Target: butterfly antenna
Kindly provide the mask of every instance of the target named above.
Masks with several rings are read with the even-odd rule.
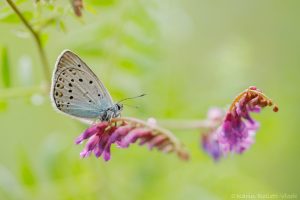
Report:
[[[117,103],[124,102],[122,101],[133,99],[142,97],[146,95],[147,94],[142,94],[137,96],[136,96],[123,99],[117,102]]]
[[[124,105],[132,108],[139,109],[141,107],[132,105],[126,104],[122,104]]]

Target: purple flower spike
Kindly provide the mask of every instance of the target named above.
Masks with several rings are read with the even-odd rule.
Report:
[[[91,152],[92,151],[94,150],[99,141],[99,137],[98,135],[95,135],[91,136],[86,145],[85,148],[80,155],[81,155],[82,158],[89,156]]]
[[[137,139],[142,138],[143,138],[148,135],[150,136],[151,134],[151,130],[144,128],[145,129],[140,128],[136,128],[138,129],[135,129],[129,132],[122,140],[121,146],[122,148],[126,148],[128,147],[130,143],[132,143],[136,142]]]
[[[94,125],[89,128],[81,135],[76,139],[76,144],[80,144],[84,140],[88,139],[88,140],[84,149],[79,155],[83,158],[88,157],[94,151],[95,156],[99,157],[103,156],[103,159],[106,161],[110,160],[111,156],[111,145],[115,143],[121,148],[127,148],[132,143],[138,142],[140,145],[147,144],[150,149],[155,148],[159,150],[167,153],[171,152],[175,152],[182,160],[187,160],[189,156],[188,155],[181,144],[173,134],[167,130],[161,128],[157,126],[155,120],[151,119],[147,122],[132,118],[115,118],[108,122],[100,122]]]
[[[75,140],[75,143],[78,144],[82,143],[82,141],[89,138],[93,135],[99,132],[103,132],[105,129],[107,125],[107,122],[102,122],[104,123],[100,123],[89,128]]]
[[[209,133],[202,134],[202,146],[205,151],[215,159],[213,160],[219,160],[223,156],[230,152],[238,153],[240,154],[249,149],[254,142],[254,138],[259,126],[258,122],[252,119],[250,115],[251,112],[260,112],[261,108],[268,106],[272,106],[273,104],[272,100],[265,96],[262,91],[254,87],[249,87],[248,89],[237,96],[227,112],[220,118],[221,115],[215,110],[212,114],[212,110],[208,114],[208,120],[215,121],[215,115],[219,119],[223,118],[220,125],[212,128]],[[278,108],[276,105],[273,108],[274,113],[278,111]]]
[[[204,150],[205,151],[211,156],[212,156],[214,160],[218,161],[221,158],[222,154],[219,143],[218,142],[215,134],[203,134],[202,137],[202,146]]]

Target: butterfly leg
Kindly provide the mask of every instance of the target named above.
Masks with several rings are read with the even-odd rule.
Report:
[[[101,116],[101,121],[108,121],[109,120],[108,116],[108,112],[106,111],[105,110]]]

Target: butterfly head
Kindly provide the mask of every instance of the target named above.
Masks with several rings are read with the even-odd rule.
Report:
[[[122,109],[123,111],[123,104],[119,103],[116,103],[112,108],[112,113],[113,111],[112,116],[112,118],[119,117],[121,114]]]
[[[121,112],[123,108],[123,104],[117,103],[115,104],[111,107],[110,107],[106,110],[100,115],[100,120],[103,121],[108,121],[113,118],[119,117],[121,114]]]
[[[123,110],[123,104],[119,103],[116,103],[115,106],[115,111],[118,115],[119,116],[121,111]]]

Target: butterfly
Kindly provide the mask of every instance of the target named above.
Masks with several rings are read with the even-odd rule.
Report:
[[[94,119],[99,119],[102,121],[108,121],[112,118],[119,117],[123,108],[123,104],[119,103],[114,103],[108,91],[99,79],[92,71],[85,62],[80,59],[77,55],[69,50],[64,50],[57,59],[52,79],[51,92],[51,99],[55,108],[66,114],[82,120],[90,122]]]

